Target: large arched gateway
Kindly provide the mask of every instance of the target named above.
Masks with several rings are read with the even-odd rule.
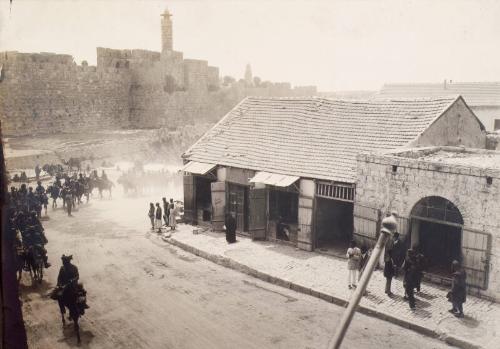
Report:
[[[418,246],[428,261],[428,272],[439,275],[449,275],[450,265],[453,260],[462,260],[462,254],[461,250],[462,244],[463,218],[457,207],[451,202],[444,198],[436,196],[430,196],[422,199],[416,203],[411,212],[411,246]]]

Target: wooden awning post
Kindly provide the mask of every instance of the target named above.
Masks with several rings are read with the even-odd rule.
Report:
[[[389,237],[395,232],[397,231],[397,222],[395,217],[392,215],[385,218],[382,222],[382,228],[377,242],[364,270],[358,286],[354,292],[336,330],[336,332],[328,347],[330,349],[338,349],[341,345],[352,319],[361,299],[365,292],[370,278]]]

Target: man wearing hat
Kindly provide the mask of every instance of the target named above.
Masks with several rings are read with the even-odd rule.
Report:
[[[67,256],[63,254],[61,258],[62,260],[62,265],[59,272],[57,282],[57,286],[64,286],[72,282],[77,282],[79,278],[78,268],[71,263],[72,255]]]

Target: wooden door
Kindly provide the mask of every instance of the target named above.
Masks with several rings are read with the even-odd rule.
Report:
[[[297,246],[302,249],[311,251],[313,248],[312,240],[313,208],[313,197],[299,195],[298,219],[297,240]]]
[[[478,288],[486,289],[488,284],[489,261],[490,257],[491,243],[491,235],[487,233],[466,228],[463,228],[462,235],[462,264],[466,272],[467,278],[467,285]]]
[[[226,182],[212,182],[211,185],[212,211],[212,227],[214,231],[223,231],[224,221],[225,223],[226,205]]]
[[[189,223],[193,224],[197,224],[197,219],[196,196],[196,181],[194,176],[190,175],[185,175],[183,178],[184,200],[184,220]]]
[[[358,204],[354,204],[353,212],[354,220],[354,230],[353,235],[356,240],[360,240],[364,243],[368,245],[373,246],[378,238],[380,217],[380,210],[371,207],[365,206]]]
[[[249,189],[249,232],[253,240],[262,240],[266,238],[267,216],[267,196],[266,198],[267,189],[263,188],[264,189]]]

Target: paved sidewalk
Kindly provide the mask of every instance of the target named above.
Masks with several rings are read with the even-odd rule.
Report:
[[[347,286],[347,269],[345,260],[325,255],[303,251],[277,243],[267,242],[253,242],[250,238],[238,237],[238,243],[227,245],[224,235],[205,231],[199,234],[193,234],[193,226],[180,224],[174,234],[166,233],[163,240],[217,263],[257,277],[263,280],[315,296],[334,303],[345,305],[352,292]],[[393,292],[397,295],[390,299],[384,293],[385,280],[381,271],[375,271],[368,287],[368,293],[362,300],[359,311],[381,318],[430,336],[437,337],[451,344],[464,348],[499,348],[500,330],[500,305],[468,295],[467,301],[464,305],[465,319],[458,319],[448,312],[451,306],[445,296],[448,290],[435,285],[423,283],[421,293],[416,295],[416,311],[411,311],[407,302],[403,298],[404,291],[400,280],[393,280]]]

